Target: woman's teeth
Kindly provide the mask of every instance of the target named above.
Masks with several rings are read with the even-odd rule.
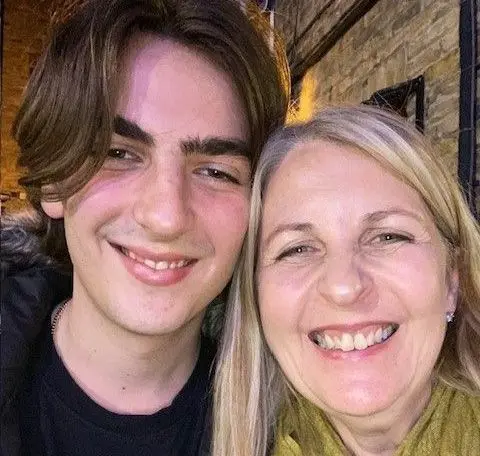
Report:
[[[393,323],[385,326],[381,326],[366,333],[359,332],[351,333],[346,332],[330,335],[325,332],[315,332],[311,338],[318,345],[322,348],[328,350],[340,350],[345,352],[355,350],[363,350],[371,346],[379,344],[390,338],[398,328],[398,325]]]

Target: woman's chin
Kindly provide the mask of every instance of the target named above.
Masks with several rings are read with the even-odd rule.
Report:
[[[374,415],[387,409],[391,406],[393,402],[391,399],[365,396],[363,397],[357,397],[337,403],[333,403],[329,405],[329,411],[326,410],[327,414],[332,415],[359,417],[365,417]]]
[[[387,385],[374,387],[371,383],[370,385],[356,386],[351,385],[347,388],[342,388],[333,392],[323,392],[322,396],[326,399],[322,401],[315,398],[309,398],[319,407],[325,411],[328,415],[335,416],[365,417],[374,415],[389,409],[397,402],[402,393],[399,388],[388,388]]]

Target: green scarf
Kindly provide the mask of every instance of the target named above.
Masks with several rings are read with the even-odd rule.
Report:
[[[480,456],[480,396],[471,396],[440,383],[433,390],[430,402],[417,422],[393,455],[397,456]],[[321,438],[321,449],[317,454],[321,456],[344,456],[349,454],[338,435],[320,410],[311,408],[309,420],[313,425],[317,439]],[[274,456],[303,456],[302,450],[295,438],[295,431],[292,427],[290,417],[287,409],[280,420],[276,438]]]

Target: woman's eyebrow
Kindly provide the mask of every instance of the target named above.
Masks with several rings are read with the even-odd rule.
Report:
[[[314,228],[312,223],[286,223],[280,224],[265,238],[264,245],[268,245],[275,237],[284,232],[291,231],[295,231],[304,233],[308,233],[312,232]]]
[[[388,209],[384,210],[377,211],[366,214],[363,219],[366,224],[371,223],[377,223],[389,217],[394,216],[401,216],[413,218],[420,222],[424,222],[425,218],[417,212],[397,207],[393,207]]]

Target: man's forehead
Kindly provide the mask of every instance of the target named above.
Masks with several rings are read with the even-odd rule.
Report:
[[[134,122],[144,131],[153,135],[169,131],[176,132],[181,136],[215,136],[245,140],[249,135],[249,124],[244,105],[230,76],[197,51],[172,40],[145,35],[132,42],[121,66],[120,84],[116,109],[117,115]]]
[[[127,92],[136,89],[145,90],[144,82],[161,76],[162,80],[161,86],[165,88],[175,87],[179,83],[186,83],[193,80],[198,83],[210,81],[215,83],[219,93],[228,92],[236,101],[240,98],[231,77],[225,69],[214,63],[210,57],[193,47],[167,37],[157,36],[150,34],[140,33],[131,38],[122,55],[119,63],[121,92],[119,97],[124,97]],[[149,91],[155,90],[155,84],[149,84]]]

